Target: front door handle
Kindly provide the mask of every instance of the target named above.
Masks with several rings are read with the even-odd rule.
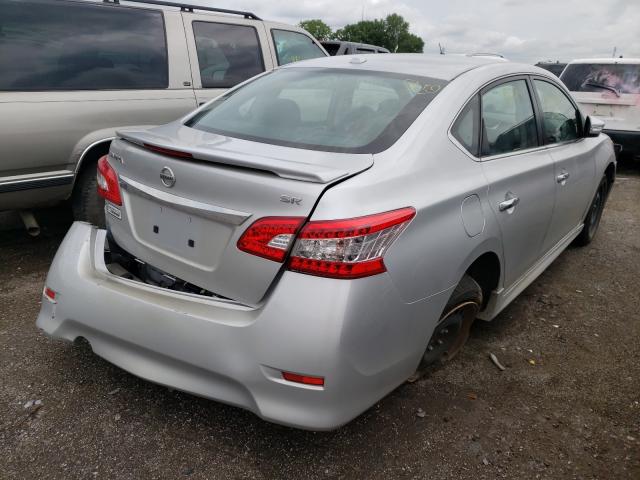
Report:
[[[510,192],[504,197],[506,198],[504,201],[500,202],[498,206],[500,212],[507,211],[513,208],[519,203],[520,199],[516,196]]]
[[[570,175],[568,172],[564,171],[564,172],[560,174],[556,177],[557,183],[559,183],[563,185],[570,176]]]

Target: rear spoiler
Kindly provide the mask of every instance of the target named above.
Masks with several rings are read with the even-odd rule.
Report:
[[[307,158],[314,163],[282,158],[286,155],[277,156],[263,152],[273,149],[271,144],[262,149],[251,148],[235,149],[226,148],[227,141],[203,143],[193,142],[177,142],[172,139],[149,130],[121,130],[116,133],[118,137],[136,145],[159,153],[172,152],[178,157],[203,161],[219,164],[268,172],[283,178],[326,184],[369,168],[373,164],[372,155],[322,152],[282,147],[277,148],[298,151],[301,158]],[[265,145],[242,140],[233,139],[234,142],[244,142],[255,145]]]

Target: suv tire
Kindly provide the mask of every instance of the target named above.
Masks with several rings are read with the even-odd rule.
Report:
[[[96,176],[97,164],[97,160],[92,160],[89,164],[85,165],[77,176],[72,197],[72,207],[74,220],[85,221],[102,228],[105,228],[104,205],[104,201],[97,193],[97,181]]]

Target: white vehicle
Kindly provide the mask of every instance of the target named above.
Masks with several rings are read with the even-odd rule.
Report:
[[[581,59],[570,62],[564,70],[560,77],[572,94],[586,115],[596,116],[605,121],[606,125],[604,132],[609,135],[617,146],[619,152],[627,156],[640,157],[640,58],[598,58],[596,59]]]

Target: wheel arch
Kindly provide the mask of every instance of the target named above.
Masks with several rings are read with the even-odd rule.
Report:
[[[615,162],[610,162],[607,166],[605,170],[605,174],[607,178],[608,184],[608,191],[610,192],[613,185],[615,181],[616,175],[616,167]]]
[[[490,236],[480,243],[471,251],[460,265],[455,281],[459,283],[464,275],[468,275],[472,278],[480,285],[483,295],[483,303],[481,311],[484,311],[487,307],[494,291],[499,290],[502,284],[504,266],[503,259],[501,255],[502,249],[500,239],[494,236]]]
[[[489,300],[493,292],[499,287],[502,274],[502,268],[499,256],[493,251],[486,251],[478,256],[466,269],[465,274],[474,279],[482,289],[483,299],[482,309],[486,308]]]

